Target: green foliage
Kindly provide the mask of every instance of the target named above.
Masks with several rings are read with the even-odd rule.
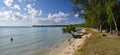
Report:
[[[74,26],[73,25],[70,25],[66,26],[66,27],[62,29],[63,33],[68,33],[72,34],[72,33],[76,32],[76,30]]]
[[[117,24],[119,24],[117,20],[120,20],[119,17],[120,19],[120,15],[116,14],[118,13],[120,9],[119,10],[119,6],[116,5],[120,4],[120,0],[118,3],[118,0],[69,0],[74,4],[73,8],[74,6],[73,11],[75,12],[80,15],[78,16],[80,17],[84,17],[84,18],[86,22],[84,26],[92,26],[90,27],[97,26],[95,27],[100,26],[104,26],[105,25],[110,26],[108,25],[112,26],[111,25],[116,27],[113,28],[117,28]],[[81,14],[80,12],[84,10],[85,12]],[[80,5],[83,7],[78,6]]]
[[[114,7],[117,1],[118,0],[112,0],[105,2],[105,6],[106,12],[108,16],[108,23],[110,24],[113,20],[112,21],[113,15],[112,8]]]

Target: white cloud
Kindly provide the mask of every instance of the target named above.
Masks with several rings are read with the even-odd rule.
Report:
[[[9,7],[12,5],[13,1],[14,0],[4,0],[5,5]]]
[[[21,9],[19,5],[14,5],[14,7],[12,8],[20,10]]]
[[[38,10],[32,9],[30,10],[28,10],[28,14],[31,14],[32,16],[36,16],[38,12]]]
[[[29,10],[30,8],[31,10],[32,6],[31,4],[27,4],[26,6]]]
[[[13,24],[14,25],[21,24],[19,25],[24,24],[28,24],[28,23],[32,25],[33,24],[66,24],[68,22],[68,18],[69,14],[62,12],[61,11],[57,13],[52,14],[52,13],[47,14],[47,15],[42,13],[44,12],[42,10],[38,10],[32,6],[38,5],[36,4],[35,3],[36,0],[18,0],[16,1],[20,3],[16,4],[16,2],[14,6],[13,2],[16,0],[3,0],[4,4],[5,4],[5,8],[2,8],[0,12],[0,25],[2,21],[4,24],[8,24],[12,25]],[[26,2],[30,3],[31,4],[23,3]],[[77,17],[78,17],[78,14],[74,15]],[[22,6],[22,5],[26,5],[27,6]],[[45,15],[46,16],[41,16],[44,15]],[[4,19],[4,23],[3,21]]]
[[[70,15],[68,14],[66,14],[62,12],[58,12],[60,13],[50,14],[49,13],[47,18],[40,18],[38,19],[38,23],[43,24],[66,24],[67,20],[69,19],[66,17]]]
[[[39,10],[32,9],[30,10],[28,10],[28,14],[31,16],[28,17],[31,17],[32,22],[35,23],[37,22],[36,18],[38,11]]]
[[[0,20],[9,20],[7,19],[11,18],[12,14],[12,11],[3,11],[5,12],[0,12]]]
[[[0,12],[0,20],[20,20],[18,21],[23,20],[24,20],[28,18],[28,15],[24,15],[19,12],[15,12],[11,10],[10,11],[6,11]]]
[[[65,24],[68,19],[67,17],[70,15],[63,12],[60,11],[60,12],[52,14],[50,12],[46,18],[42,18],[41,14],[42,15],[43,15],[42,12],[44,11],[40,10],[35,10],[37,9],[33,8],[33,4],[27,4],[25,8],[24,6],[25,15],[24,13],[22,14],[21,12],[12,10],[6,11],[5,10],[0,12],[0,23],[3,23],[7,25],[8,24],[12,25],[13,24],[14,25],[19,24],[17,25],[28,24],[32,24],[30,25],[37,24]],[[10,8],[19,9],[17,10],[22,10],[18,4],[14,5],[13,4],[13,8],[10,4]],[[4,21],[4,22],[1,21],[5,20]]]
[[[42,10],[40,10],[38,14],[38,16],[41,16],[42,14]]]
[[[49,18],[59,18],[68,16],[70,14],[66,14],[62,12],[57,13],[59,14],[52,14],[54,15],[49,14],[48,17]]]
[[[79,16],[79,14],[75,14],[75,17],[78,18]]]
[[[32,22],[30,21],[32,21],[29,16],[30,15],[26,15],[19,13],[21,12],[17,12],[10,10],[11,11],[6,11],[0,12],[0,25],[19,25],[17,26],[22,25],[30,25],[31,24],[32,26]]]
[[[31,4],[27,4],[26,7],[25,11],[26,9],[28,13],[30,18],[31,18],[32,22],[32,23],[36,23],[37,21],[37,16],[38,16],[42,15],[42,11],[41,10],[39,11],[33,8]]]

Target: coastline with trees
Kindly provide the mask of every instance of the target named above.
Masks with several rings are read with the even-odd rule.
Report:
[[[72,35],[74,39],[74,36],[75,38],[74,32],[77,32],[76,28],[80,28],[82,27],[86,28],[87,35],[88,34],[92,34],[88,36],[90,37],[85,39],[87,40],[78,41],[76,44],[80,45],[78,46],[77,46],[76,50],[71,51],[67,51],[63,49],[71,50],[71,47],[70,49],[66,49],[71,45],[65,45],[68,47],[62,48],[61,49],[61,44],[58,48],[57,46],[58,53],[57,51],[54,52],[57,52],[57,55],[61,55],[59,54],[66,55],[119,55],[120,51],[120,47],[119,49],[120,43],[119,45],[120,41],[120,22],[119,24],[120,20],[120,0],[70,0],[74,5],[73,4],[73,9],[72,9],[74,13],[78,15],[78,18],[81,18],[85,20],[85,23],[73,25],[69,25],[62,29],[63,33],[68,33]],[[74,40],[75,41],[79,39],[83,39],[85,37],[83,37],[84,35],[80,38],[72,40],[73,41],[72,44],[74,44]],[[62,53],[60,52],[58,51],[62,51]],[[63,43],[62,46],[64,45]],[[82,41],[82,45],[81,43]],[[73,46],[72,48],[74,48]]]
[[[118,36],[119,33],[120,25],[119,21],[120,23],[120,14],[119,16],[120,12],[119,9],[120,11],[120,1],[118,0],[83,0],[85,1],[81,0],[69,0],[74,4],[73,8],[73,12],[76,14],[78,14],[78,17],[81,18],[85,19],[85,23],[78,25],[79,26],[86,27],[90,27],[95,28],[102,32],[102,30],[106,30],[111,33],[112,33],[112,30],[115,30],[115,32]]]
[[[77,51],[73,54],[76,55],[120,55],[119,53],[120,51],[119,45],[120,41],[120,0],[69,0],[74,4],[73,9],[73,11],[76,15],[77,13],[79,18],[83,17],[81,18],[85,19],[86,22],[81,24],[77,25],[76,26],[89,28],[91,33],[93,34],[90,37],[90,38],[87,39],[83,45],[84,46],[79,47]],[[99,31],[97,32],[96,32],[90,29],[95,29]],[[104,29],[105,33],[103,35],[103,31]]]

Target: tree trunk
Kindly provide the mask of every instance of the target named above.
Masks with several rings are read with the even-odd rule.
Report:
[[[112,27],[110,23],[110,32],[112,35]]]
[[[117,23],[114,16],[113,17],[113,21],[115,26],[116,34],[117,36],[118,34],[118,32]]]
[[[70,33],[74,38],[75,36],[73,33]]]
[[[99,29],[101,33],[102,31],[102,27],[101,24],[99,28],[101,29]]]

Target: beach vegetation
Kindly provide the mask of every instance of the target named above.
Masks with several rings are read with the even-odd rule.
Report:
[[[120,8],[119,5],[120,7],[120,1],[118,0],[69,0],[74,4],[73,8],[73,12],[76,14],[78,14],[78,18],[86,19],[85,20],[84,26],[83,24],[79,26],[90,27],[95,28],[102,32],[103,29],[108,31],[108,32],[112,33],[112,30],[115,30],[117,35],[119,34],[120,26],[120,22],[119,24],[120,20],[120,14],[119,16],[120,12],[119,13]]]
[[[80,48],[78,48],[78,50],[73,54],[76,55],[120,55],[120,46],[119,48],[120,44],[119,45],[120,41],[120,37],[115,35],[109,34],[109,36],[101,36],[103,35],[99,32],[96,32],[91,30],[90,32],[94,35],[89,36],[91,37],[89,38],[82,44]]]
[[[74,25],[69,25],[67,26],[62,29],[63,33],[68,33],[72,35],[74,37],[75,37],[74,32],[76,32],[76,29]]]

